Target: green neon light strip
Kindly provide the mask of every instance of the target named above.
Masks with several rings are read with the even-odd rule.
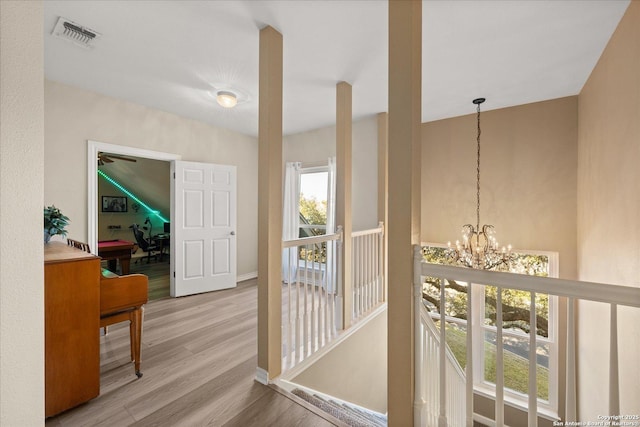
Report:
[[[128,190],[113,179],[100,170],[98,170],[98,174],[103,177],[106,181],[110,183],[134,200],[149,211],[151,213],[155,215],[164,222],[170,222],[159,214],[159,211],[153,209]]]

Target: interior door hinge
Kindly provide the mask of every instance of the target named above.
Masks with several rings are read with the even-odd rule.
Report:
[[[174,171],[173,173],[173,179],[177,178],[176,177],[176,175]]]
[[[173,273],[173,276],[175,279],[176,275],[175,270]]]

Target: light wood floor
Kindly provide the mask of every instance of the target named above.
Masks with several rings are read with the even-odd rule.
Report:
[[[128,327],[124,323],[110,327],[108,336],[101,338],[101,395],[89,402],[46,421],[46,426],[240,426],[327,426],[336,425],[327,418],[300,406],[296,401],[254,381],[257,363],[257,292],[256,279],[241,283],[234,289],[175,299],[171,298],[152,301],[146,306],[142,344],[142,378],[136,379],[133,366],[129,360]]]
[[[144,274],[148,276],[148,292],[149,300],[154,300],[169,297],[170,293],[170,263],[169,256],[165,255],[162,261],[152,259],[149,263],[143,259],[132,258],[130,265],[130,274]],[[107,261],[102,261],[101,268],[107,268]],[[119,264],[116,273],[122,275]]]

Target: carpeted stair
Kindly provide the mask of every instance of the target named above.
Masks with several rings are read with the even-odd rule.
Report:
[[[327,400],[317,395],[312,395],[300,389],[296,388],[291,393],[297,396],[352,427],[387,427],[387,422],[386,417],[363,411],[345,404],[341,404],[331,400]]]

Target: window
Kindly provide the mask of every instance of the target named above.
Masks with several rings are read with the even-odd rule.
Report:
[[[318,167],[301,169],[299,177],[300,181],[299,186],[299,218],[298,226],[299,232],[298,237],[308,237],[326,234],[327,216],[327,210],[328,172],[327,167]]]
[[[529,321],[530,293],[511,289],[502,289],[505,400],[526,408],[528,391],[529,347],[529,334],[532,329],[536,334],[537,356],[537,385],[539,408],[553,414],[557,412],[558,339],[557,320],[558,298],[544,294],[536,294],[536,306],[537,324],[532,328]],[[476,391],[495,397],[496,361],[496,342],[497,330],[495,322],[497,287],[474,284],[472,288],[472,310],[474,318],[473,348],[483,350],[474,352],[474,387]],[[452,282],[447,282],[445,309],[447,336],[447,343],[463,368],[466,364],[467,284]],[[514,273],[553,277],[557,277],[558,265],[558,254],[549,252],[521,251],[509,271]],[[423,298],[433,317],[439,319],[440,280],[427,277],[423,286]],[[436,245],[422,247],[425,261],[445,264],[444,247]]]

